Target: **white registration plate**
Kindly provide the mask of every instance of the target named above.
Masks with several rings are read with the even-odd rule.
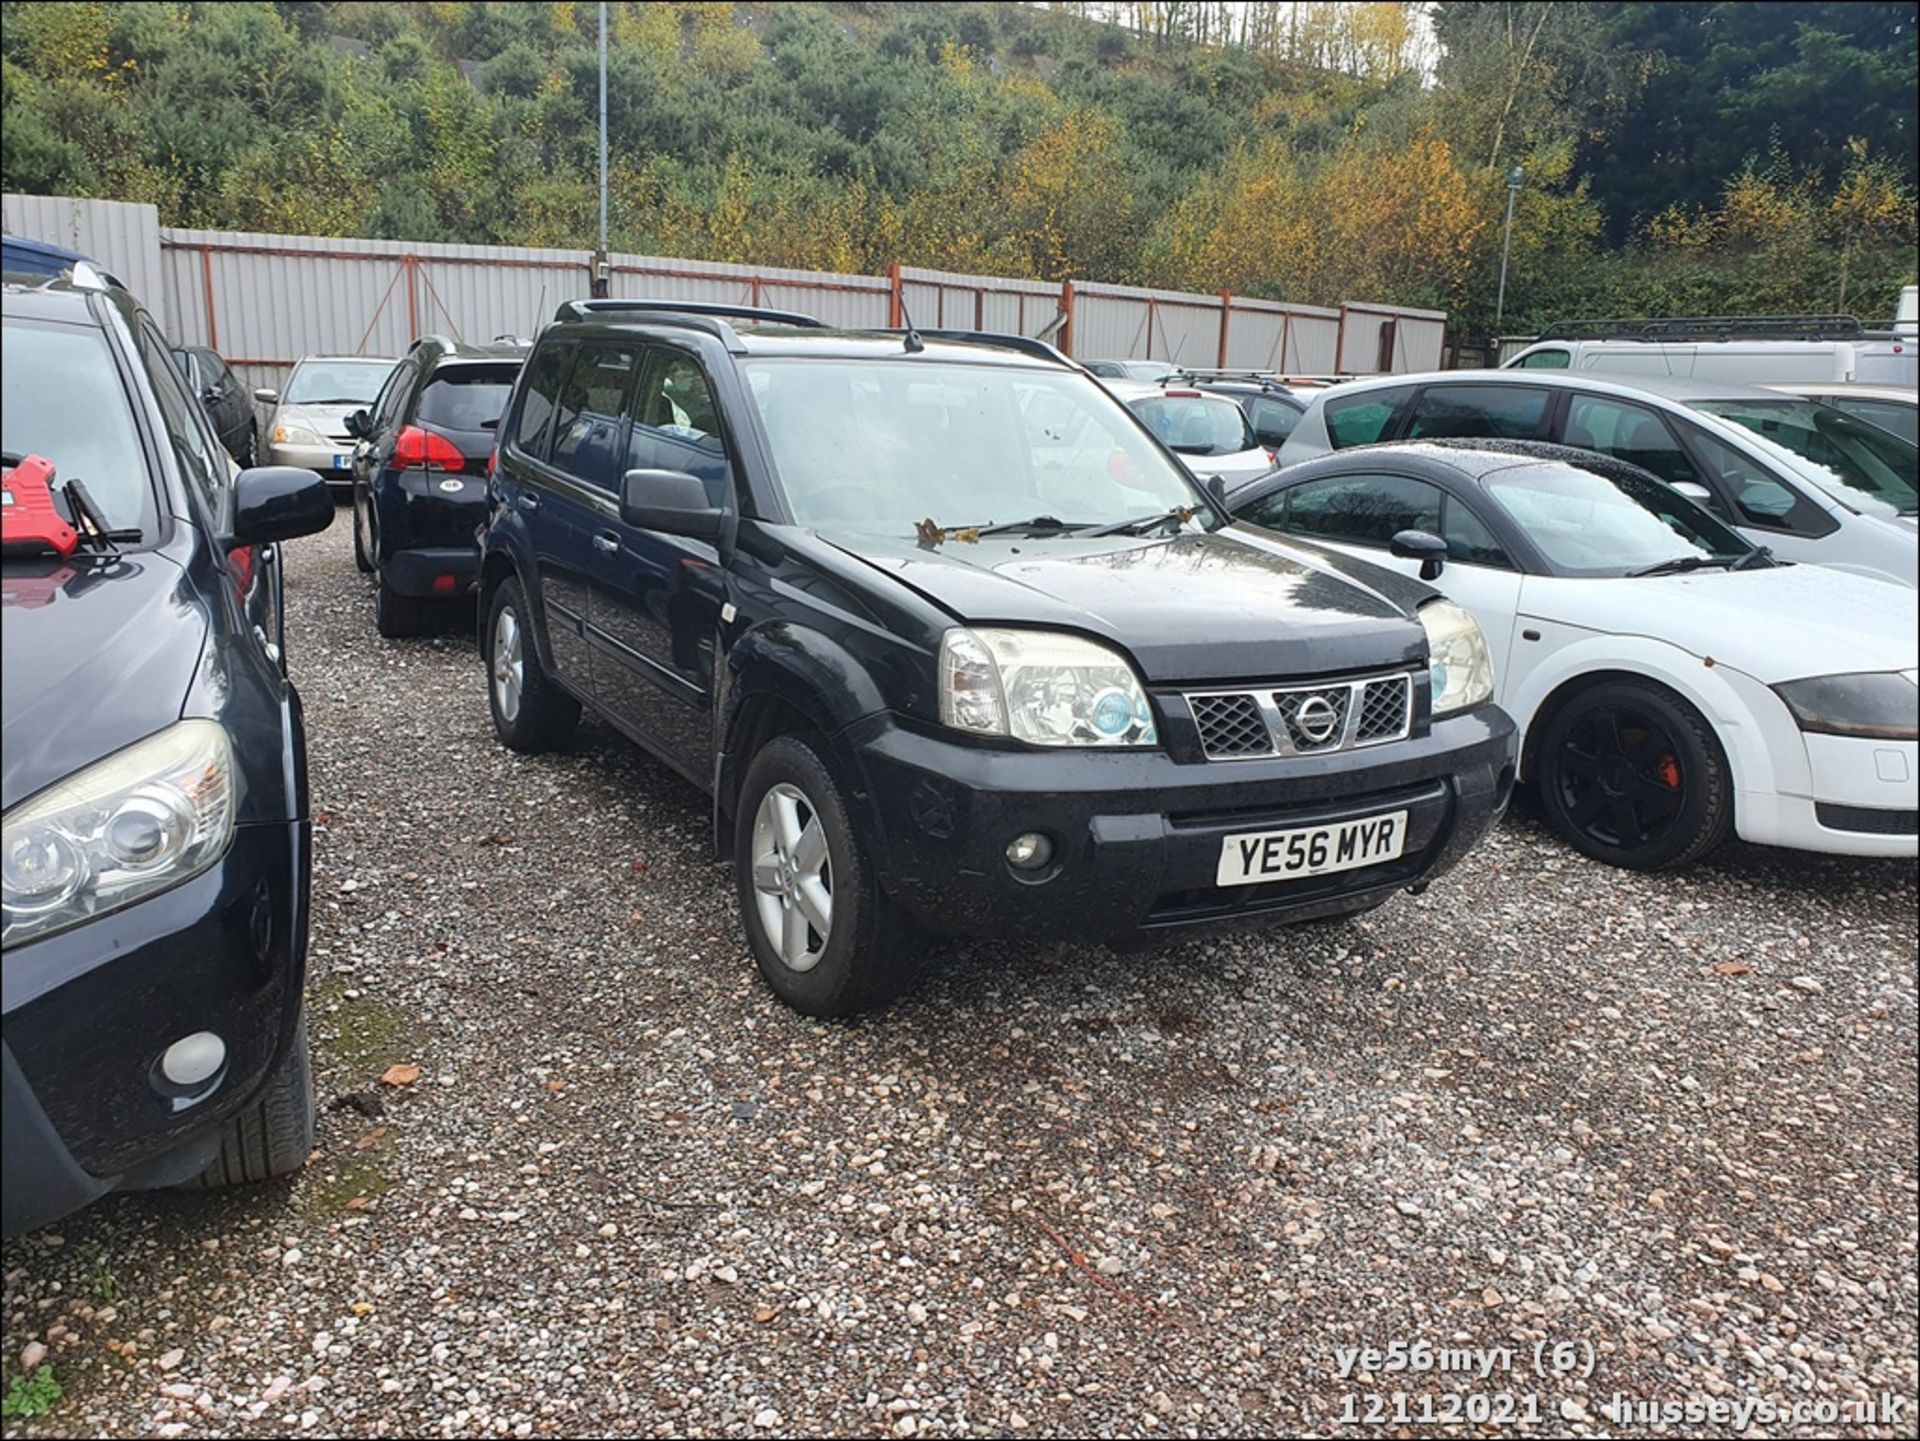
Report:
[[[336,453],[332,458],[332,469],[344,471],[351,468],[352,455]]]
[[[1402,856],[1409,813],[1404,810],[1322,826],[1231,835],[1223,839],[1216,880],[1218,886],[1248,885],[1315,876],[1377,864]]]

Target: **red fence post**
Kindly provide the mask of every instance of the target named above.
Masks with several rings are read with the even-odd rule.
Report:
[[[1061,293],[1061,306],[1065,319],[1060,333],[1061,337],[1060,350],[1070,358],[1074,355],[1074,309],[1075,291],[1073,282],[1069,279],[1062,282]]]
[[[890,264],[888,268],[889,297],[888,324],[889,329],[903,329],[902,284],[901,264],[897,261]]]
[[[417,256],[409,251],[404,257],[403,266],[406,274],[410,332],[409,337],[410,342],[419,338],[418,302],[417,287]]]
[[[217,352],[219,347],[216,319],[216,309],[209,247],[201,246],[200,251],[202,263],[205,306],[208,335],[208,348]]]
[[[1221,310],[1217,362],[1217,367],[1223,370],[1227,368],[1228,360],[1228,344],[1232,297],[1230,292],[1224,290],[1220,292]]]

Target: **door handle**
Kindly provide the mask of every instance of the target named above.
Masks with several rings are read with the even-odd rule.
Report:
[[[538,494],[523,491],[516,495],[514,502],[516,508],[524,513],[532,513],[538,511],[541,503]]]
[[[620,543],[617,535],[607,532],[600,532],[593,535],[593,543],[596,548],[606,554],[617,554],[620,548]]]

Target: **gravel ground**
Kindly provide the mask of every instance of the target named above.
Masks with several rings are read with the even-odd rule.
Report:
[[[1885,1427],[1803,1426],[1799,1434],[1913,1434],[1916,1394],[1916,867],[1732,849],[1684,877],[1642,877],[1586,863],[1518,816],[1446,881],[1347,927],[1201,941],[1146,955],[988,944],[938,948],[910,998],[855,1025],[819,1025],[781,1008],[757,981],[738,930],[728,870],[708,859],[700,796],[601,727],[587,725],[573,754],[521,759],[492,738],[474,646],[461,631],[401,644],[378,640],[345,519],[291,552],[289,637],[309,722],[317,829],[311,1003],[321,1114],[316,1157],[293,1182],[233,1195],[120,1196],[5,1248],[5,1376],[46,1356],[66,1394],[43,1419],[8,1422],[8,1434],[913,1434],[1150,1435],[1345,1431],[1341,1409],[1508,1391],[1541,1410],[1538,1423],[1479,1431],[1609,1433],[1605,1400],[1901,1398],[1906,1417]],[[1485,1377],[1339,1365],[1342,1348],[1416,1343],[1514,1350]],[[1575,1342],[1576,1374],[1534,1376],[1535,1342]],[[393,1063],[421,1067],[411,1086],[378,1084]]]

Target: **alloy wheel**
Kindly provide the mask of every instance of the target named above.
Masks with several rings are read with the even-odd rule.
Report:
[[[751,854],[756,918],[768,942],[789,970],[807,972],[820,962],[831,934],[833,910],[831,863],[826,833],[818,810],[799,787],[782,781],[764,793],[755,816]]]
[[[1675,741],[1657,720],[1628,706],[1600,705],[1580,717],[1567,732],[1558,760],[1557,799],[1574,827],[1599,845],[1628,851],[1657,843],[1673,828],[1683,806],[1686,780]]]
[[[518,717],[525,678],[522,631],[513,607],[507,606],[500,611],[495,623],[492,650],[492,676],[496,703],[503,720],[510,726]]]

